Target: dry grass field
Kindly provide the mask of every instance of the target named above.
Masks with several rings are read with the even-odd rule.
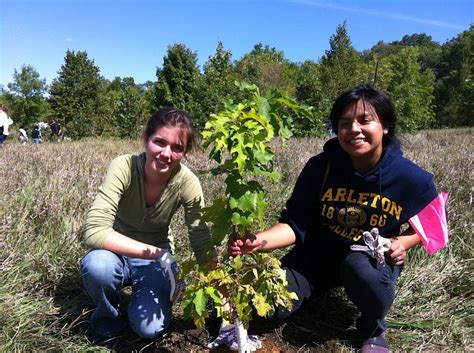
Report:
[[[0,151],[0,317],[0,352],[99,351],[88,340],[88,320],[92,305],[82,289],[78,264],[85,250],[81,242],[81,228],[87,210],[111,160],[120,154],[140,152],[142,147],[138,141],[109,140],[95,139],[23,146],[10,139]],[[449,192],[450,243],[447,248],[430,257],[420,246],[412,252],[398,284],[398,294],[388,318],[389,326],[388,340],[394,351],[474,351],[473,232],[474,154],[473,129],[423,131],[415,135],[404,135],[400,137],[406,156],[433,173],[438,190]],[[308,309],[282,326],[274,328],[266,327],[264,322],[255,322],[250,330],[275,343],[281,350],[306,352],[327,351],[349,352],[354,350],[349,333],[357,314],[342,291],[335,291],[309,305]],[[292,139],[285,148],[275,142],[276,166],[283,176],[278,185],[268,185],[269,210],[265,221],[271,226],[290,194],[297,176],[309,157],[321,151],[325,139]],[[175,323],[169,332],[159,340],[145,342],[128,333],[122,339],[121,351],[171,352],[175,346],[177,351],[205,351],[204,345],[213,329],[199,331],[180,317],[181,313],[177,306]],[[208,201],[222,192],[223,181],[210,175],[212,165],[204,151],[191,156],[186,162],[200,177]],[[182,260],[190,255],[181,217],[177,215],[173,230],[181,252],[176,256]]]

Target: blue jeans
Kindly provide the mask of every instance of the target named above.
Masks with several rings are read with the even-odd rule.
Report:
[[[348,252],[338,264],[315,264],[313,271],[318,271],[317,277],[299,270],[299,263],[291,263],[296,260],[290,256],[282,260],[289,284],[288,289],[298,295],[298,300],[294,301],[293,309],[289,311],[281,311],[277,313],[280,319],[285,319],[300,308],[306,300],[325,291],[342,285],[351,301],[356,305],[360,312],[360,316],[357,320],[356,325],[359,336],[364,339],[378,336],[387,329],[385,318],[395,298],[396,283],[401,271],[401,266],[394,266],[387,263],[383,266],[365,252]]]
[[[96,306],[95,310],[91,316],[92,327],[95,332],[108,337],[114,337],[120,334],[129,324],[133,331],[142,338],[154,338],[167,328],[172,317],[172,304],[169,298],[171,287],[169,279],[157,261],[126,257],[107,250],[96,249],[87,253],[81,261],[81,269],[84,286],[87,292]],[[132,285],[132,295],[129,302],[126,315],[120,306],[120,293],[123,287],[128,285]]]

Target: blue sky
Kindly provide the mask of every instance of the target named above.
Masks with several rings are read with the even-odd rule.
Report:
[[[19,70],[24,64],[33,66],[49,85],[63,63],[66,50],[85,51],[100,69],[103,76],[109,79],[130,76],[138,83],[156,79],[156,68],[161,66],[169,44],[182,43],[198,54],[198,63],[201,67],[214,52],[219,40],[223,42],[225,49],[230,50],[235,61],[251,50],[255,44],[261,42],[283,51],[288,59],[298,62],[308,59],[318,60],[329,47],[329,38],[335,31],[337,26],[347,20],[348,31],[353,44],[357,50],[369,49],[380,40],[387,42],[399,40],[406,34],[425,33],[441,44],[455,37],[473,23],[474,0],[343,0],[329,1],[307,0],[69,0],[0,0],[0,84],[5,85],[13,80],[14,69]]]

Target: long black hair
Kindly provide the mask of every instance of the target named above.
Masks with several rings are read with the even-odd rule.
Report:
[[[386,146],[397,141],[395,134],[396,123],[397,119],[395,109],[389,94],[381,90],[379,90],[368,84],[362,84],[343,93],[336,99],[332,107],[329,118],[331,123],[332,130],[337,134],[338,132],[338,123],[342,115],[350,107],[355,104],[360,100],[365,104],[371,105],[377,114],[383,127],[389,131],[383,136],[382,145]]]

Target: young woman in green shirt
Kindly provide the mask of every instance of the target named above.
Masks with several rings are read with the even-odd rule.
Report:
[[[204,200],[199,179],[181,161],[197,142],[197,133],[193,126],[191,116],[182,110],[171,108],[164,108],[153,115],[148,121],[143,137],[145,152],[138,155],[124,155],[113,160],[108,169],[106,177],[87,215],[84,233],[85,242],[91,249],[80,262],[84,286],[96,306],[91,318],[94,341],[110,347],[115,338],[129,325],[136,334],[143,338],[154,338],[167,328],[172,316],[172,303],[182,288],[182,283],[176,279],[178,268],[171,254],[174,250],[173,237],[170,231],[170,222],[179,207],[183,207],[191,246],[198,261],[217,261],[216,253],[211,244],[211,237],[208,227],[202,219]],[[127,285],[132,285],[132,295],[127,308],[121,308],[119,299],[120,291]]]

